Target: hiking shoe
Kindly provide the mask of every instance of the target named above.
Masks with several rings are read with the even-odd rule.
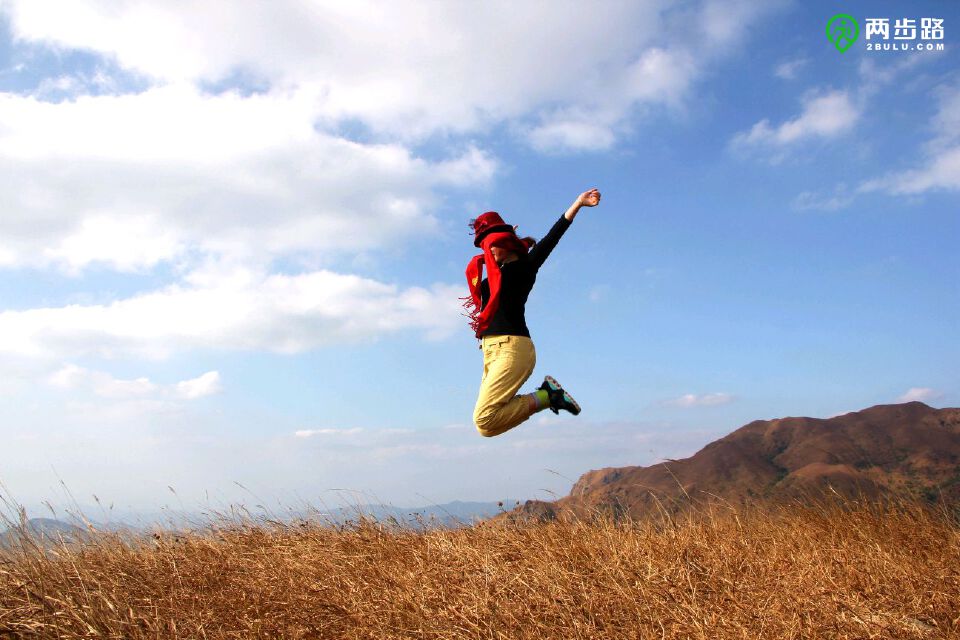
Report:
[[[548,393],[550,408],[555,414],[559,414],[559,410],[562,409],[567,411],[574,415],[578,415],[581,410],[579,405],[568,392],[566,392],[558,382],[551,376],[546,376],[542,384],[539,389],[544,390]]]

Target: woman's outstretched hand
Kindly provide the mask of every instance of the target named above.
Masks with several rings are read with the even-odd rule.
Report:
[[[600,201],[601,195],[598,189],[594,188],[581,194],[576,201],[582,206],[592,207],[598,205]]]
[[[573,221],[577,213],[582,206],[593,207],[598,205],[601,199],[601,195],[597,188],[581,193],[567,211],[564,217],[569,221]]]

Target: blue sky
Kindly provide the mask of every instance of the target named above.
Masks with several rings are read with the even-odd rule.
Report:
[[[957,406],[960,257],[960,83],[955,2],[658,2],[577,4],[237,2],[193,9],[145,2],[3,0],[0,4],[0,336],[0,480],[13,498],[29,504],[63,500],[63,484],[77,497],[149,509],[176,499],[207,506],[246,500],[332,502],[339,490],[400,504],[556,496],[588,469],[684,456],[748,421],[794,415],[825,416],[916,398],[934,406]],[[602,206],[583,212],[544,267],[527,309],[539,361],[530,389],[548,372],[569,387],[585,410],[577,419],[541,414],[501,438],[482,439],[470,424],[482,359],[459,308],[465,263],[474,254],[466,220],[492,208],[527,234],[542,236],[580,191],[596,186],[604,193]],[[941,51],[868,51],[866,34],[842,54],[825,37],[825,25],[834,13],[890,20],[912,19],[918,28],[913,44],[944,44]],[[942,19],[942,39],[920,33],[923,18]]]

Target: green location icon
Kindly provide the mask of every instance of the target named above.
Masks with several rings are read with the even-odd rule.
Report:
[[[847,14],[835,14],[828,22],[826,28],[826,34],[828,39],[833,43],[837,50],[843,53],[855,43],[859,36],[859,26],[855,18]]]

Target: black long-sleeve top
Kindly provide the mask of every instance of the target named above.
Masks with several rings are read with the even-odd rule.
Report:
[[[517,260],[503,264],[500,268],[501,275],[499,305],[488,327],[481,335],[515,335],[531,337],[525,321],[525,305],[536,279],[537,273],[571,223],[562,215],[544,238],[539,241],[527,254],[521,254]],[[489,283],[485,277],[480,286],[482,307],[486,306],[489,298]]]

